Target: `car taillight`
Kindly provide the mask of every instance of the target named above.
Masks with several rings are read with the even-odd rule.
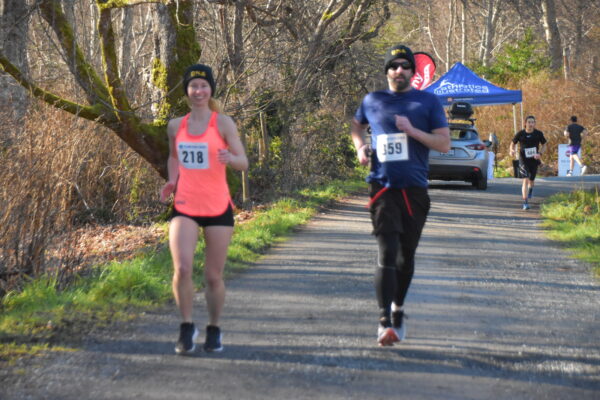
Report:
[[[469,144],[471,145],[467,145],[466,147],[472,150],[485,150],[486,148],[484,144]]]

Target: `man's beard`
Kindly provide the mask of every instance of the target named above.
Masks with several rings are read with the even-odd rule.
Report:
[[[407,76],[402,76],[403,79],[399,80],[396,79],[392,80],[392,86],[396,92],[401,92],[407,89],[410,85],[410,78],[405,77]]]
[[[397,86],[396,87],[397,91],[403,91],[409,87],[410,85],[410,80],[408,79],[406,79],[402,81],[396,81]]]

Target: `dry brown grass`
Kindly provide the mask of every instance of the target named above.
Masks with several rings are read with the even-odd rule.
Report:
[[[20,130],[18,137],[14,137],[0,155],[0,205],[0,297],[7,291],[19,287],[25,277],[35,277],[52,272],[60,282],[68,280],[85,257],[78,245],[82,235],[74,233],[85,224],[102,224],[111,222],[140,223],[159,214],[162,209],[156,200],[160,179],[143,161],[113,134],[92,123],[39,103],[33,103],[20,129],[7,118],[1,121],[4,130]],[[50,247],[54,249],[51,256],[48,251]],[[60,243],[56,243],[56,238],[61,238]]]
[[[567,141],[563,133],[572,115],[578,116],[578,122],[588,129],[589,135],[585,141],[582,151],[584,160],[590,167],[589,173],[600,173],[600,91],[597,86],[587,84],[583,82],[552,78],[545,74],[541,74],[526,80],[519,85],[510,85],[512,89],[520,88],[523,92],[523,119],[528,115],[535,115],[537,122],[537,129],[543,131],[548,141],[547,156],[544,156],[544,162],[552,173],[557,174],[558,145]],[[508,151],[510,142],[514,134],[513,123],[513,109],[511,105],[477,107],[475,116],[482,137],[487,138],[488,134],[492,132],[496,133],[500,140],[500,149],[498,155],[499,162],[507,162],[510,157]],[[520,106],[517,106],[517,128],[522,130],[524,125],[521,120]]]

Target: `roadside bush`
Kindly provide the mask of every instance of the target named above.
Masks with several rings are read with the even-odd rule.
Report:
[[[322,109],[313,114],[309,113],[300,118],[291,126],[290,131],[282,140],[280,148],[281,172],[279,176],[279,187],[284,192],[295,188],[326,183],[334,179],[350,176],[356,166],[355,157],[347,123],[341,122],[345,120],[345,115],[335,114],[329,109]]]
[[[0,276],[0,298],[8,291],[19,288],[24,279],[47,274],[56,277],[59,288],[63,286],[80,267],[81,255],[77,247],[78,237],[72,232],[84,223],[100,224],[117,221],[143,222],[155,217],[162,209],[156,199],[161,181],[153,170],[113,134],[100,129],[94,124],[36,102],[36,106],[26,116],[20,136],[13,139],[0,155],[0,167],[3,172],[0,178]],[[9,127],[11,120],[0,122]]]

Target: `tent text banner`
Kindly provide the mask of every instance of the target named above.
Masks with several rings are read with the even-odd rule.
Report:
[[[519,90],[508,90],[497,86],[478,76],[468,68],[457,61],[449,71],[425,89],[423,90],[437,95],[444,106],[448,106],[455,101],[461,101],[468,102],[475,106],[510,104],[522,103],[522,92]]]

